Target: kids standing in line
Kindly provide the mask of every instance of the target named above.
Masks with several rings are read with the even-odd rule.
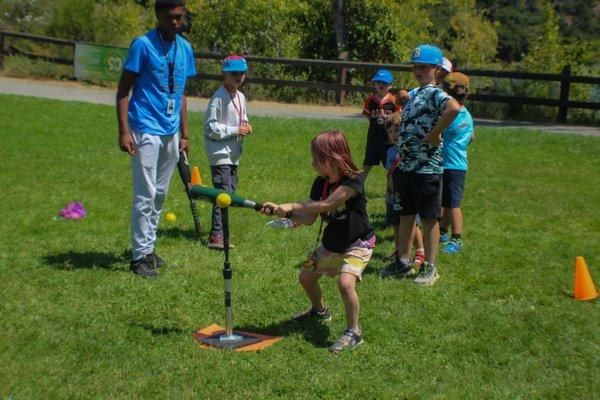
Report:
[[[238,178],[237,170],[243,150],[243,138],[252,133],[252,128],[248,121],[245,95],[237,89],[243,84],[248,69],[246,61],[242,56],[232,55],[225,58],[222,69],[224,77],[224,83],[211,98],[206,111],[204,133],[205,131],[205,151],[210,164],[213,186],[234,193],[236,189]],[[216,249],[223,249],[223,231],[220,208],[213,204],[211,230],[208,247]]]
[[[385,128],[385,121],[390,114],[399,110],[400,108],[397,104],[396,97],[389,92],[393,82],[393,76],[390,71],[382,69],[377,71],[371,80],[376,89],[376,93],[370,95],[365,99],[362,114],[369,119],[369,125],[363,168],[366,179],[371,167],[381,164],[385,165],[387,153],[388,149],[392,146]]]
[[[399,152],[397,147],[398,137],[398,130],[402,116],[402,112],[398,111],[390,115],[386,122],[386,128],[393,146],[388,151],[386,164],[387,176],[386,203],[386,224],[393,226],[394,232],[394,240],[395,250],[392,256],[393,265],[381,271],[384,276],[388,276],[388,272],[393,272],[397,269],[397,265],[401,256],[399,251],[400,245],[399,227],[400,223],[400,213],[401,207],[399,193],[394,190],[394,181],[398,181],[399,177],[399,172],[397,168],[400,162]],[[415,255],[413,259],[413,266],[418,269],[425,260],[425,256],[421,231],[419,228],[420,222],[419,216],[417,214],[412,236],[412,242],[415,248]]]
[[[414,49],[411,55],[411,62],[413,66],[413,73],[420,86],[405,106],[399,132],[399,148],[401,160],[399,164],[399,185],[395,189],[399,192],[401,208],[400,231],[400,258],[395,276],[404,277],[412,274],[413,268],[408,257],[416,214],[420,215],[423,225],[426,260],[420,268],[414,282],[421,285],[433,285],[439,278],[435,264],[438,250],[439,232],[438,217],[440,213],[440,202],[442,173],[441,134],[452,122],[460,110],[460,105],[436,85],[436,76],[441,67],[443,55],[440,49],[432,45],[424,44]]]
[[[335,130],[320,133],[311,142],[312,163],[319,176],[314,180],[310,194],[310,201],[284,204],[265,203],[262,212],[268,215],[276,214],[280,217],[290,218],[297,224],[312,225],[319,215],[322,219],[319,234],[323,234],[316,249],[304,264],[299,276],[299,281],[313,306],[305,312],[294,316],[295,320],[299,322],[313,320],[327,322],[331,320],[331,312],[324,303],[321,288],[318,282],[323,275],[334,277],[339,274],[338,288],[344,304],[346,316],[346,329],[337,342],[330,347],[330,351],[336,353],[356,347],[364,341],[359,323],[359,300],[355,287],[372,255],[375,244],[375,234],[367,215],[363,173],[359,172],[352,159],[348,143],[343,133]],[[327,225],[322,231],[324,221]]]
[[[442,88],[460,104],[461,108],[457,116],[452,123],[442,134],[444,144],[442,152],[444,163],[442,199],[442,218],[440,226],[440,242],[446,243],[441,251],[450,254],[459,252],[463,246],[462,238],[463,216],[460,206],[463,196],[466,173],[468,166],[467,147],[474,138],[474,131],[473,120],[467,108],[463,105],[468,95],[469,85],[469,78],[460,72],[448,74],[442,84]],[[449,242],[447,228],[452,226],[452,234]]]

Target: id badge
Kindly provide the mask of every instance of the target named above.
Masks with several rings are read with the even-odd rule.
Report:
[[[175,112],[175,100],[173,99],[169,99],[167,103],[167,114],[169,115],[173,115]]]

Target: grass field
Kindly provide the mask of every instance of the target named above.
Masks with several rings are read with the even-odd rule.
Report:
[[[370,215],[378,233],[378,248],[358,290],[362,303],[361,319],[366,343],[354,351],[334,357],[326,349],[344,329],[343,309],[334,280],[325,279],[323,287],[335,317],[330,326],[293,325],[288,317],[308,304],[296,280],[299,262],[312,247],[318,226],[280,231],[266,227],[267,218],[248,210],[231,210],[234,280],[234,316],[235,328],[285,336],[277,345],[256,354],[199,349],[190,334],[212,323],[224,324],[222,301],[222,255],[192,241],[193,227],[179,177],[174,176],[164,212],[175,212],[179,217],[175,225],[162,221],[157,251],[169,262],[180,267],[164,269],[159,280],[143,280],[128,270],[130,183],[129,158],[117,149],[115,112],[112,107],[0,95],[0,186],[0,399],[102,398],[297,399],[496,398],[593,399],[600,393],[600,303],[574,301],[571,296],[574,256],[584,255],[597,284],[600,273],[600,139],[511,130],[477,129],[478,138],[472,145],[464,209],[466,226],[464,253],[439,258],[441,280],[431,288],[419,288],[409,282],[381,279],[376,272],[392,249],[390,228],[382,229],[384,174],[377,169],[367,182]],[[313,177],[307,141],[317,132],[334,126],[347,132],[356,161],[361,161],[367,123],[353,122],[254,118],[255,134],[247,139],[240,174],[239,193],[258,200],[286,201],[306,198]],[[194,114],[190,122],[193,132],[191,162],[201,167],[208,181],[206,160],[202,150],[201,115]],[[90,214],[80,222],[55,220],[58,210],[71,200],[81,200]],[[205,228],[209,223],[209,204],[198,203]]]

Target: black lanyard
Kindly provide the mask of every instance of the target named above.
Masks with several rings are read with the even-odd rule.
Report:
[[[157,31],[162,47],[167,63],[169,71],[168,82],[169,88],[169,92],[171,95],[174,94],[174,70],[177,52],[177,36],[175,35],[174,45],[175,47],[174,49],[173,60],[170,59],[169,55],[162,37],[161,33],[157,29]]]

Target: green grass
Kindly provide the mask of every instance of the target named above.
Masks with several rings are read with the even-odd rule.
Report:
[[[179,178],[174,176],[164,211],[178,214],[176,224],[162,222],[157,251],[168,261],[181,267],[164,269],[159,280],[142,280],[128,271],[130,184],[129,159],[117,149],[115,113],[112,107],[0,95],[0,183],[3,188],[0,209],[0,399],[107,398],[295,399],[481,398],[595,398],[600,390],[599,302],[575,302],[571,297],[574,256],[584,255],[594,277],[600,277],[600,157],[600,139],[511,130],[480,129],[471,149],[465,201],[465,250],[459,255],[439,257],[441,280],[432,288],[419,288],[408,282],[380,279],[376,273],[392,249],[390,229],[382,230],[384,177],[380,168],[367,181],[370,215],[378,230],[378,248],[358,290],[362,303],[361,319],[366,343],[355,351],[333,357],[326,350],[344,328],[343,310],[334,280],[324,279],[325,296],[335,315],[330,327],[290,325],[289,315],[308,306],[296,279],[299,263],[314,244],[317,227],[278,231],[265,226],[268,219],[249,210],[231,210],[234,280],[234,320],[236,328],[285,336],[277,345],[256,354],[199,349],[190,334],[212,323],[224,324],[222,301],[222,256],[191,240],[193,226]],[[254,118],[255,133],[246,142],[241,168],[239,193],[258,200],[287,201],[306,198],[314,175],[310,165],[308,142],[315,133],[333,126],[348,133],[356,160],[361,162],[367,124],[355,122]],[[201,115],[192,114],[192,163],[200,166],[205,180],[210,180],[202,148]],[[82,200],[90,214],[80,222],[55,220],[56,212],[70,200]],[[209,205],[199,202],[204,227],[209,225]]]

